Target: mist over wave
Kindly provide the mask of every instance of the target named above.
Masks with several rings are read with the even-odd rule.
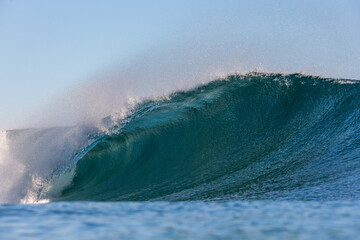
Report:
[[[244,74],[254,71],[284,73],[300,72],[304,74],[329,76],[328,68],[323,68],[317,65],[306,62],[301,64],[291,55],[286,57],[273,54],[260,48],[255,44],[248,40],[231,39],[230,36],[224,36],[223,40],[216,40],[207,42],[202,39],[190,41],[171,47],[163,47],[139,54],[125,64],[111,66],[104,70],[89,76],[87,81],[67,91],[41,106],[31,115],[24,118],[23,124],[19,124],[16,128],[23,128],[65,126],[70,126],[82,124],[95,125],[103,117],[109,115],[126,115],[129,108],[147,99],[153,99],[165,97],[174,92],[190,90],[195,87],[206,84],[218,78],[224,78],[232,74]]]
[[[221,77],[225,77],[231,73],[244,73],[254,69],[259,66],[257,61],[251,61],[251,57],[244,52],[242,48],[236,46],[229,48],[229,43],[222,46],[214,43],[190,43],[170,48],[163,47],[158,50],[154,50],[142,54],[129,61],[129,63],[118,66],[112,66],[89,77],[87,81],[68,91],[41,107],[23,124],[27,127],[38,127],[69,126],[83,124],[95,125],[103,117],[109,115],[126,115],[128,110],[138,103],[148,99],[153,99],[165,97],[174,92],[182,90],[188,90]]]
[[[180,91],[161,96],[134,101],[121,113],[106,115],[95,124],[81,124],[70,127],[58,127],[7,131],[1,133],[0,161],[2,168],[1,202],[26,202],[72,200],[198,200],[235,199],[317,199],[321,200],[344,199],[356,199],[359,195],[359,153],[360,134],[359,121],[360,107],[356,97],[360,94],[360,82],[353,80],[323,78],[298,74],[276,74],[252,73],[244,75],[231,75],[185,91]]]

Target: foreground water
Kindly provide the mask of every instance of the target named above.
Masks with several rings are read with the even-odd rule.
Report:
[[[33,205],[0,205],[0,227],[1,239],[77,239],[360,239],[360,201],[333,201],[329,202],[313,201],[221,201],[219,202],[83,202],[63,202]]]

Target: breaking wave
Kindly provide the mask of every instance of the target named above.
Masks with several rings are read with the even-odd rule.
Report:
[[[153,100],[145,100],[131,108],[126,114],[106,116],[97,126],[79,126],[38,129],[15,130],[2,132],[0,136],[0,159],[1,171],[0,202],[20,202],[91,200],[102,201],[139,200],[211,200],[234,199],[297,199],[301,200],[320,199],[352,199],[360,197],[360,81],[323,78],[298,74],[277,74],[251,73],[244,75],[232,75],[209,83],[188,91],[178,92]]]

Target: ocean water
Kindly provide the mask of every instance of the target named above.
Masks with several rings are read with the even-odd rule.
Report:
[[[277,74],[252,73],[244,75],[231,75],[194,88],[153,99],[146,99],[130,108],[124,113],[105,116],[96,124],[4,131],[0,133],[0,239],[28,238],[33,239],[64,239],[70,236],[76,239],[112,239],[116,238],[133,239],[190,239],[194,238],[213,239],[237,239],[241,238],[260,239],[358,239],[360,234],[360,81],[355,80],[323,78],[298,74]]]
[[[269,201],[265,200],[239,201],[219,201],[205,202],[201,201],[187,202],[60,202],[41,205],[0,205],[0,223],[1,239],[126,239],[359,239],[360,224],[360,201],[334,201],[330,202],[318,201]]]

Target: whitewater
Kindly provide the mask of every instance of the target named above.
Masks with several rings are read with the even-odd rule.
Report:
[[[10,204],[1,206],[0,230],[6,231],[5,240],[21,236],[34,236],[46,238],[46,234],[55,234],[60,239],[70,232],[75,237],[83,236],[87,239],[122,237],[131,238],[149,237],[156,238],[225,238],[236,239],[240,237],[260,238],[264,237],[309,239],[313,237],[340,239],[357,237],[359,233],[360,161],[360,80],[324,78],[310,75],[251,72],[247,74],[232,74],[176,91],[137,99],[127,98],[121,101],[127,103],[116,111],[109,111],[113,106],[104,106],[108,113],[96,120],[87,121],[71,126],[35,128],[0,131],[0,202]],[[71,217],[67,226],[55,227],[60,215]],[[40,215],[47,215],[50,221],[32,225]],[[12,221],[22,222],[24,228],[18,233]],[[11,212],[21,212],[20,216],[12,216]],[[141,233],[137,232],[138,227],[145,230]],[[49,230],[42,233],[43,225]],[[37,206],[32,203],[48,203]],[[99,230],[92,236],[95,227]],[[111,92],[109,98],[117,95]],[[157,222],[152,224],[154,217]]]

